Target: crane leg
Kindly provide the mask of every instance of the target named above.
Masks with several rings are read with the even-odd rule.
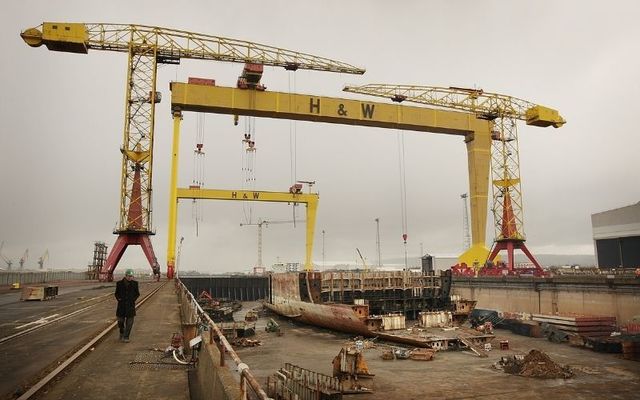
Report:
[[[507,267],[508,274],[515,274],[525,272],[532,272],[530,271],[524,271],[515,267],[515,261],[514,256],[515,250],[521,250],[527,257],[534,266],[535,268],[534,274],[537,276],[544,276],[544,270],[526,246],[523,240],[511,239],[507,239],[496,242],[494,248],[489,256],[488,260],[494,262],[500,251],[505,250],[507,251],[507,258],[508,262]]]
[[[179,111],[173,111],[173,121],[174,125],[173,130],[172,156],[170,182],[169,210],[168,227],[167,262],[167,279],[173,279],[175,273],[176,253],[176,242],[177,212],[178,201],[177,192],[178,162],[180,127],[183,114]]]
[[[157,260],[155,256],[152,244],[148,233],[133,233],[121,233],[118,237],[107,258],[107,259],[100,272],[99,280],[105,282],[109,282],[113,281],[113,272],[118,264],[128,246],[131,245],[140,245],[147,258],[154,273],[154,274],[159,275],[159,268]]]

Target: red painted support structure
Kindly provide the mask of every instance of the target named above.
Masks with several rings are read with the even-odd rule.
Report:
[[[507,274],[512,275],[523,272],[515,268],[514,250],[519,249],[525,254],[535,267],[532,271],[525,271],[532,273],[536,276],[542,276],[546,274],[535,258],[527,248],[525,244],[525,240],[522,235],[518,232],[516,224],[516,219],[514,215],[509,192],[505,190],[504,199],[503,214],[500,239],[496,240],[495,244],[488,258],[492,263],[501,250],[507,250]],[[491,274],[489,271],[494,269],[485,267],[484,269]]]
[[[113,272],[123,255],[129,245],[140,245],[157,279],[160,277],[160,269],[150,238],[154,233],[143,226],[143,217],[141,200],[140,165],[138,165],[134,173],[134,179],[131,193],[132,197],[127,216],[127,229],[113,232],[119,235],[109,254],[105,263],[100,272],[100,281],[113,281]]]

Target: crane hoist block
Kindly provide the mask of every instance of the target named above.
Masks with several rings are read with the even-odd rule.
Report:
[[[565,123],[564,119],[560,116],[558,111],[542,106],[538,105],[528,109],[526,112],[526,121],[527,125],[531,125],[541,127],[555,126],[556,128],[561,126]]]
[[[238,78],[237,87],[241,89],[252,89],[262,91],[266,89],[260,82],[261,78],[263,74],[264,67],[262,64],[250,63],[245,63],[241,76]]]

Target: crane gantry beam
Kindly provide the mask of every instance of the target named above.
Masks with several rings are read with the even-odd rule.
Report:
[[[177,188],[179,137],[181,120],[184,112],[199,112],[240,115],[385,128],[447,134],[464,137],[468,154],[471,225],[473,244],[466,255],[470,263],[484,261],[489,253],[485,243],[486,232],[491,136],[490,122],[472,114],[454,111],[320,96],[277,92],[247,90],[225,87],[173,82],[171,86],[171,103],[174,119],[172,178],[169,189],[173,191]],[[175,249],[175,229],[176,207],[175,194],[170,194],[168,249]]]
[[[154,273],[159,276],[159,267],[149,236],[154,234],[152,223],[152,175],[155,114],[155,105],[161,101],[161,95],[157,90],[157,64],[179,64],[181,59],[190,59],[261,64],[269,66],[279,66],[291,71],[299,69],[357,74],[363,74],[365,70],[346,63],[308,54],[241,40],[152,26],[125,24],[46,22],[22,32],[21,37],[30,47],[38,47],[44,44],[49,50],[85,54],[92,50],[123,52],[128,54],[125,106],[125,117],[122,152],[119,224],[114,233],[119,235],[100,274],[102,280],[113,280],[113,272],[128,245],[141,245]],[[173,270],[167,272],[168,276],[173,277]]]
[[[466,88],[384,84],[368,84],[360,86],[346,86],[343,91],[386,98],[398,103],[405,101],[446,109],[461,110],[491,122],[492,140],[491,160],[493,183],[493,211],[496,236],[493,250],[485,260],[494,262],[500,250],[507,250],[508,256],[507,270],[514,271],[514,249],[521,249],[536,267],[536,273],[542,273],[542,268],[531,254],[524,243],[526,239],[524,233],[521,183],[519,161],[519,147],[516,120],[524,120],[527,125],[558,128],[567,123],[556,110],[507,95],[485,92],[480,89],[470,89]],[[484,265],[484,262],[469,264],[470,259],[464,252],[459,259],[460,264],[477,269]]]

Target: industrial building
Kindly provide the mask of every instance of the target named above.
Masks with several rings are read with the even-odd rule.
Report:
[[[633,268],[640,267],[640,201],[638,203],[631,205],[598,213],[592,214],[591,218],[594,243],[598,267],[603,268],[614,268],[618,267]]]

